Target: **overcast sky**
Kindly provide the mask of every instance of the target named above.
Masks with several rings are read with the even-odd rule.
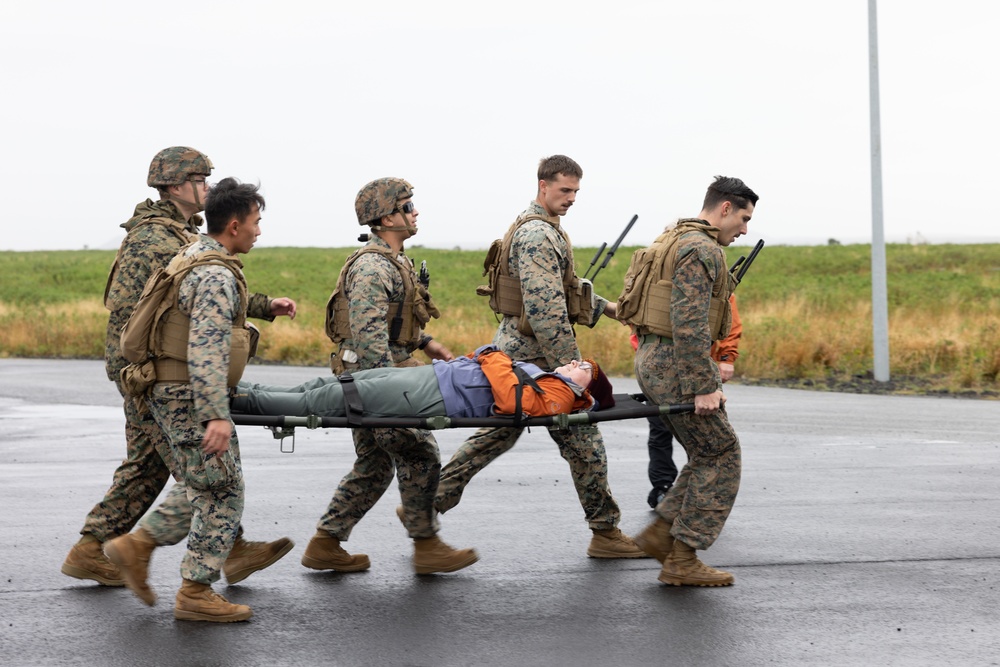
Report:
[[[576,205],[563,220],[576,246],[612,242],[633,214],[640,216],[625,245],[647,244],[668,222],[698,213],[705,188],[716,173],[741,177],[761,196],[746,242],[784,243],[871,242],[867,1],[786,0],[444,1],[381,0],[345,2],[255,1],[90,2],[37,0],[3,3],[0,13],[0,147],[5,221],[0,250],[114,248],[136,203],[156,193],[144,185],[150,158],[163,147],[186,144],[207,153],[217,167],[212,179],[230,176],[261,183],[267,202],[259,246],[352,246],[359,231],[352,204],[359,187],[378,176],[401,176],[414,184],[421,230],[410,246],[485,248],[535,196],[537,159],[558,152],[574,157],[585,170]],[[1000,242],[998,206],[1000,3],[989,0],[878,0],[885,228],[886,241]]]

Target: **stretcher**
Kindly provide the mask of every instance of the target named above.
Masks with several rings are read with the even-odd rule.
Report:
[[[281,440],[281,452],[290,453],[294,451],[294,429],[300,427],[309,429],[324,428],[416,428],[430,430],[454,428],[489,428],[512,427],[521,428],[542,427],[569,428],[573,426],[694,411],[694,404],[657,405],[650,403],[642,393],[614,394],[615,407],[594,412],[579,412],[535,417],[506,415],[500,416],[455,418],[444,416],[418,417],[368,417],[361,414],[356,414],[346,417],[259,415],[232,413],[233,423],[239,426],[262,426],[271,430],[275,438]],[[292,436],[291,448],[286,448],[284,439]]]

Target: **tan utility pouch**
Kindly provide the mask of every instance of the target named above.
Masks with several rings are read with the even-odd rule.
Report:
[[[345,372],[345,363],[343,359],[343,355],[346,349],[342,348],[335,352],[330,354],[330,366],[332,374],[339,377],[341,375]]]
[[[494,311],[507,316],[518,316],[522,311],[522,297],[520,280],[507,275],[497,275],[496,280],[496,287],[491,297],[491,307]]]
[[[246,325],[242,328],[234,329],[232,333],[232,341],[229,366],[227,376],[227,386],[235,387],[241,379],[250,358],[255,354],[260,332],[250,325]]]
[[[617,302],[617,318],[623,322],[640,323],[641,319],[639,312],[644,298],[643,289],[649,279],[649,275],[653,267],[657,248],[656,245],[634,251],[624,278],[624,285],[623,290]]]
[[[145,361],[137,363],[132,363],[124,367],[120,372],[120,377],[123,388],[127,396],[132,397],[137,397],[143,395],[156,381],[156,374],[154,364],[150,359]]]
[[[649,285],[646,301],[642,304],[641,322],[644,322],[643,332],[672,338],[673,334],[672,329],[670,311],[673,285],[671,281],[660,280],[655,283]]]
[[[592,283],[586,279],[582,279],[574,275],[571,281],[566,287],[567,309],[571,322],[589,327],[594,325],[594,313],[596,306]]]

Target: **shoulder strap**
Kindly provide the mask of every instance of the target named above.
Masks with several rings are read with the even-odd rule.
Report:
[[[239,296],[241,300],[240,311],[243,315],[234,324],[241,327],[245,320],[245,314],[248,306],[247,287],[245,278],[242,272],[243,263],[238,257],[215,250],[210,250],[192,257],[184,257],[181,253],[171,261],[167,268],[174,281],[174,289],[178,294],[182,278],[196,267],[212,265],[223,266],[232,272],[236,278]]]
[[[527,385],[534,389],[537,394],[543,394],[545,393],[534,379],[522,368],[513,361],[511,363],[513,371],[519,382],[515,389],[515,402],[514,421],[513,426],[518,427],[522,424],[522,398],[524,386]]]
[[[554,221],[549,217],[538,214],[531,214],[514,222],[508,230],[503,240],[503,247],[500,259],[500,265],[504,273],[508,272],[510,254],[513,242],[513,236],[518,229],[526,223],[531,221],[540,220],[545,222],[552,226],[563,239],[566,244],[568,254],[566,267],[563,274],[563,282],[564,288],[571,283],[575,273],[575,262],[572,249],[572,245],[565,231],[559,223],[558,220]]]
[[[559,228],[552,221],[545,217],[537,214],[532,214],[522,218],[518,219],[510,225],[502,240],[502,251],[499,260],[499,266],[505,275],[508,271],[509,261],[514,235],[518,229],[528,222],[536,220],[541,220],[546,222],[553,226]]]
[[[141,225],[150,224],[157,224],[166,227],[186,245],[191,241],[195,234],[188,229],[187,224],[164,216],[151,215],[140,220],[133,228],[133,230]]]

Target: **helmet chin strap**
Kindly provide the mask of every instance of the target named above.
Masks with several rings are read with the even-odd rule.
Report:
[[[192,187],[192,191],[194,195],[194,201],[190,201],[171,195],[170,194],[169,199],[177,201],[189,206],[193,206],[197,212],[202,212],[204,209],[204,204],[201,202],[197,186],[191,181],[185,181],[185,183],[190,183]]]
[[[413,236],[417,233],[418,229],[415,225],[410,224],[406,213],[404,213],[398,209],[397,210],[403,217],[406,222],[403,226],[395,227],[397,226],[387,227],[383,225],[374,225],[369,228],[373,231],[388,232],[407,232],[407,239]]]

